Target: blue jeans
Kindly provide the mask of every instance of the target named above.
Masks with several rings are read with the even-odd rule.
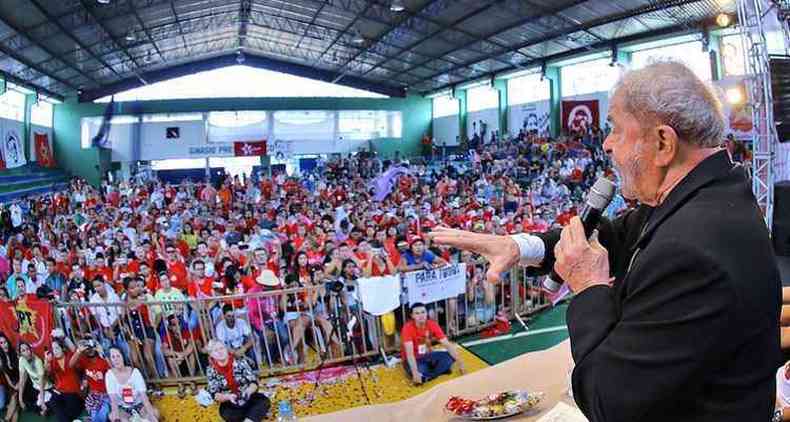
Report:
[[[451,371],[452,366],[455,360],[447,351],[435,351],[423,356],[417,360],[418,371],[422,374],[422,381],[427,382]],[[408,362],[404,361],[403,363],[407,373],[411,378],[412,374]]]
[[[89,412],[91,418],[91,422],[109,422],[109,415],[111,411],[110,400],[106,394],[101,397],[101,405],[94,409],[90,409]],[[97,397],[94,394],[93,397]]]
[[[7,394],[6,387],[2,385],[0,385],[0,410],[4,409],[6,407],[7,403]]]

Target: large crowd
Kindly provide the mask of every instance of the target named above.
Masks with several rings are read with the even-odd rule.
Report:
[[[9,420],[17,420],[20,409],[37,409],[70,421],[86,406],[94,421],[129,419],[136,413],[152,420],[157,416],[147,397],[146,379],[208,375],[210,393],[231,412],[243,409],[261,413],[261,400],[250,374],[262,365],[303,363],[309,345],[322,336],[321,351],[332,350],[334,356],[350,353],[337,332],[332,310],[338,304],[327,285],[338,280],[348,284],[361,277],[383,276],[462,262],[467,264],[467,293],[444,309],[428,306],[429,318],[442,318],[452,334],[473,320],[491,322],[504,303],[483,280],[485,261],[469,253],[433,245],[422,235],[438,225],[496,234],[544,231],[564,224],[576,213],[588,188],[598,177],[616,177],[600,147],[600,136],[551,140],[523,130],[511,139],[483,136],[466,155],[450,156],[443,148],[415,160],[383,159],[369,152],[319,161],[314,170],[294,178],[282,173],[228,178],[213,182],[105,181],[97,188],[76,177],[65,190],[6,204],[0,212],[0,300],[14,301],[27,296],[48,299],[60,304],[56,310],[57,326],[49,352],[39,357],[24,341],[14,348],[7,334],[0,334],[0,401]],[[345,289],[340,295],[342,307],[354,309],[357,299]],[[360,341],[376,351],[378,341],[393,341],[386,333]],[[612,217],[628,205],[618,197],[606,212]],[[395,325],[406,326],[408,316],[395,312]],[[271,296],[268,292],[307,287],[315,288]],[[201,330],[208,320],[211,330]]]

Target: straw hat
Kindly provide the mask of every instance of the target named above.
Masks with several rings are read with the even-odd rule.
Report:
[[[262,286],[273,287],[278,287],[281,285],[280,281],[276,275],[270,270],[267,269],[262,271],[260,275],[256,278],[256,282]]]

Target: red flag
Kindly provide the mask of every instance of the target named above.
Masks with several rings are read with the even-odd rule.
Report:
[[[54,158],[49,144],[48,133],[35,133],[34,137],[35,141],[36,156],[39,164],[44,167],[54,167],[55,165]]]
[[[266,139],[262,141],[250,142],[234,142],[234,156],[263,156],[267,154],[267,144]]]
[[[599,104],[598,100],[587,100],[585,101],[562,101],[562,129],[570,133],[581,130],[585,132],[589,128],[593,125],[599,126],[600,122],[599,113]]]
[[[20,340],[27,342],[39,356],[42,356],[51,343],[51,332],[54,327],[54,317],[52,304],[48,301],[24,295],[23,298],[15,302],[0,302],[0,330],[8,337],[16,348]]]

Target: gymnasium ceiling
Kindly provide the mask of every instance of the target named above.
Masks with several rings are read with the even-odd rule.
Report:
[[[78,94],[84,102],[147,83],[237,63],[241,50],[245,64],[302,75],[400,97],[406,92],[427,92],[509,70],[514,70],[583,52],[610,48],[613,44],[681,32],[695,31],[711,23],[720,12],[734,13],[736,0],[239,0],[1,0],[0,5],[0,69],[12,82],[23,83],[57,99]]]

